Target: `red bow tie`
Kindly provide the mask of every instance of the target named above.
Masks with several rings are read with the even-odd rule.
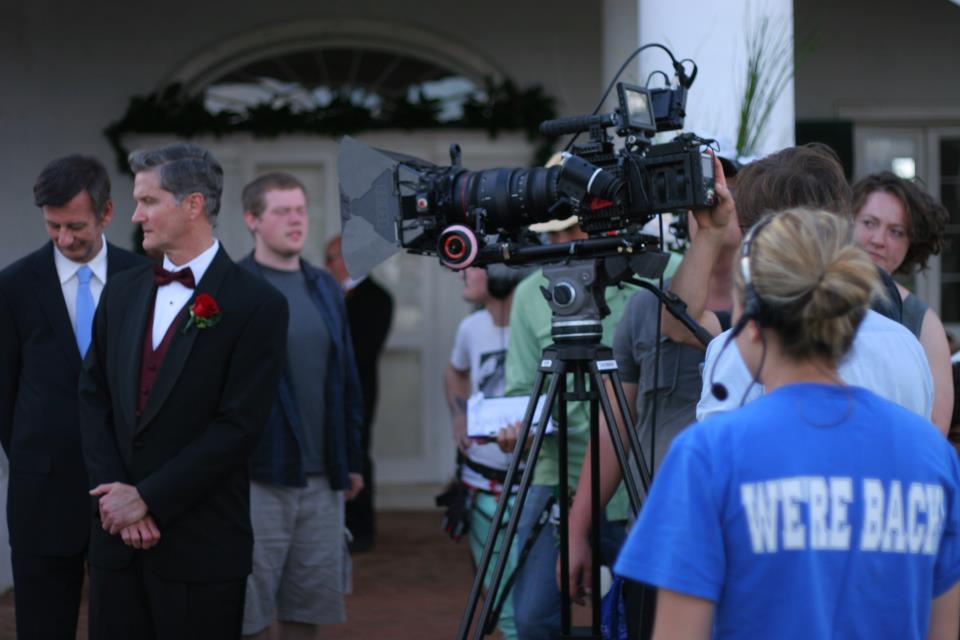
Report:
[[[154,265],[154,281],[157,286],[163,286],[174,282],[178,282],[184,286],[191,289],[195,289],[195,281],[192,271],[189,267],[178,271],[172,272],[165,269],[159,265]]]

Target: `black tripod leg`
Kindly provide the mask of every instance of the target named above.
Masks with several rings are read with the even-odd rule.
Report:
[[[652,623],[655,605],[655,591],[635,585],[640,590],[631,601],[632,619],[639,620],[640,629],[652,629]],[[638,436],[634,428],[628,423],[627,432],[633,456],[636,461],[640,479],[645,492],[649,492],[652,476]],[[617,371],[613,369],[606,372],[610,379],[621,411],[621,415],[630,416],[630,409],[621,385]],[[630,470],[627,464],[627,459],[618,429],[614,426],[611,434],[624,476],[625,482]],[[604,409],[609,421],[612,410],[605,395],[601,395],[601,400],[605,405]],[[638,503],[633,503],[634,513],[639,511]]]
[[[638,510],[640,502],[640,495],[606,390],[603,376],[600,371],[604,364],[600,362],[592,362],[589,366],[590,377],[593,390],[590,409],[591,475],[591,543],[592,565],[591,578],[592,632],[598,638],[601,632],[601,600],[600,571],[602,556],[601,515],[603,507],[600,503],[600,440],[599,409],[602,409],[625,486],[634,512]],[[623,413],[625,422],[630,423],[630,412]],[[611,385],[617,385],[619,381],[611,380]]]
[[[565,381],[560,387],[558,407],[559,416],[557,436],[558,444],[558,475],[560,519],[559,523],[560,565],[561,582],[560,587],[561,637],[566,638],[570,636],[572,628],[572,621],[571,602],[569,598],[569,528],[568,516],[569,512],[568,457],[568,439],[566,379],[566,367],[557,375]],[[574,369],[574,382],[575,388],[582,383],[581,372]]]
[[[599,400],[600,406],[607,424],[607,430],[610,434],[610,441],[613,445],[613,450],[617,457],[617,461],[623,476],[623,482],[627,489],[627,496],[630,500],[630,507],[636,513],[643,498],[640,488],[641,484],[646,487],[643,477],[638,480],[636,467],[630,461],[629,451],[636,451],[637,444],[630,440],[630,449],[628,449],[616,421],[616,416],[606,392],[603,376],[608,374],[595,368],[593,373],[594,377],[594,383],[602,389]],[[623,397],[624,402],[618,404],[622,418],[627,426],[628,437],[633,431],[633,418],[626,404],[626,398],[620,386],[620,381],[610,376],[609,381],[616,397]]]
[[[615,415],[606,392],[603,377],[596,363],[591,368],[593,382],[599,393],[599,402],[603,412],[621,471],[633,512],[635,513],[640,509],[641,495],[636,483],[636,478],[633,473],[620,431],[615,420]],[[629,412],[624,413],[624,404],[620,403],[620,408],[623,419],[627,425],[627,432],[633,432],[631,415]],[[620,386],[619,380],[611,376],[610,380],[617,396],[623,396],[625,404],[625,397]]]
[[[546,435],[546,425],[550,415],[550,409],[558,395],[558,389],[562,389],[564,378],[562,361],[550,364],[555,367],[547,393],[543,408],[517,493],[517,497],[508,523],[500,553],[488,586],[488,596],[484,600],[484,604],[473,635],[474,640],[480,640],[493,608],[509,555],[532,481],[534,469]],[[517,462],[522,452],[523,432],[529,434],[533,421],[533,415],[539,395],[533,394],[530,399],[519,439],[511,463]],[[492,548],[495,543],[496,534],[492,531],[486,545]],[[506,500],[501,499],[498,505],[498,512],[505,508]],[[502,522],[502,512],[495,519],[498,525]],[[489,557],[487,565],[480,568],[485,571],[489,566]]]
[[[495,623],[500,617],[507,598],[510,597],[512,588],[518,573],[524,565],[528,556],[542,531],[549,521],[553,507],[556,503],[556,496],[550,496],[546,502],[542,512],[518,556],[516,565],[510,575],[506,577],[506,581],[500,596],[497,601],[493,612],[484,630],[484,635],[491,635],[495,630]]]
[[[639,478],[645,494],[649,492],[650,484],[652,481],[652,474],[643,451],[638,435],[632,425],[628,425],[627,433],[630,444],[630,449],[636,459],[639,472]],[[627,416],[631,415],[629,406],[622,388],[618,372],[614,370],[607,372],[611,380],[622,415]]]
[[[590,401],[591,487],[591,552],[592,562],[590,579],[591,583],[591,631],[594,636],[600,638],[601,628],[601,598],[600,569],[602,560],[601,545],[601,518],[602,508],[600,504],[600,464],[598,396],[603,396],[605,392],[602,382],[598,376],[591,375],[591,383],[594,392]],[[595,365],[590,365],[591,374]]]
[[[457,635],[458,640],[466,640],[483,588],[484,578],[489,568],[497,536],[502,526],[503,516],[508,501],[507,497],[515,479],[532,425],[538,399],[544,385],[546,373],[540,370],[535,380],[532,394],[526,410],[516,446],[508,468],[504,483],[505,491],[498,503],[493,522],[477,567],[477,571]],[[485,598],[482,613],[476,625],[473,637],[477,640],[481,638],[500,584],[519,519],[532,479],[532,473],[544,439],[546,421],[549,417],[549,408],[556,395],[559,375],[552,378],[547,395],[547,402],[529,454],[528,464],[525,466],[496,566],[490,580],[488,594],[494,594]]]

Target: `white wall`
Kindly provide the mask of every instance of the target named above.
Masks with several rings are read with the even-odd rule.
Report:
[[[558,100],[558,109],[567,115],[589,111],[599,94],[601,5],[575,0],[557,0],[549,3],[496,0],[456,4],[439,0],[380,2],[376,0],[324,1],[280,0],[270,3],[269,10],[256,3],[215,4],[170,0],[161,4],[109,0],[93,3],[69,3],[46,0],[7,0],[0,5],[0,161],[0,210],[7,223],[0,237],[0,266],[8,263],[45,239],[37,210],[32,205],[31,188],[37,174],[49,159],[72,152],[92,153],[106,161],[113,172],[117,213],[108,236],[122,245],[130,245],[131,180],[116,173],[112,152],[101,130],[124,113],[131,95],[148,93],[186,63],[226,39],[269,25],[301,20],[356,18],[413,24],[471,48],[524,87],[539,82]]]
[[[709,0],[679,0],[669,3],[655,0],[638,0],[640,44],[658,42],[670,48],[678,59],[691,58],[698,64],[699,72],[688,95],[685,129],[714,138],[726,138],[732,144],[736,139],[740,95],[743,89],[746,65],[746,33],[753,20],[761,16],[769,16],[772,25],[784,25],[788,34],[792,32],[793,8],[791,0],[764,0],[724,2]],[[766,133],[755,151],[763,154],[794,143],[794,99],[792,82],[788,84],[772,111]],[[641,79],[654,70],[663,70],[672,75],[670,59],[658,49],[641,53]]]
[[[124,114],[131,96],[150,93],[190,62],[206,56],[221,43],[270,26],[311,21],[367,20],[410,25],[467,48],[521,87],[541,83],[564,115],[588,112],[599,95],[601,6],[578,0],[556,0],[549,3],[501,0],[465,3],[430,0],[382,2],[377,0],[276,0],[270,4],[193,2],[182,0],[152,3],[105,0],[93,3],[71,3],[48,0],[5,0],[0,7],[0,215],[5,223],[0,238],[0,268],[47,240],[30,191],[37,174],[50,159],[78,151],[100,157],[111,172],[116,213],[107,237],[122,246],[131,246],[132,181],[117,170],[113,153],[101,131]],[[453,278],[431,292],[446,292],[447,300],[438,300],[424,312],[463,310]],[[449,446],[449,435],[440,432],[439,419],[413,434],[424,438],[423,446]],[[11,584],[4,523],[0,523],[0,591]],[[437,350],[448,350],[455,319],[445,318],[443,330],[433,332]],[[424,469],[430,480],[442,479],[449,465],[438,459]],[[464,156],[470,167],[483,168],[482,158],[465,145]],[[5,468],[0,464],[0,508],[5,504]],[[438,393],[436,402],[426,408],[432,417],[444,408]],[[233,175],[226,183],[242,184],[242,178]],[[238,211],[222,211],[223,216],[237,215]],[[436,268],[423,259],[423,269]],[[382,475],[390,476],[389,464]]]
[[[799,120],[833,119],[857,107],[877,107],[934,112],[952,108],[955,119],[960,109],[960,82],[956,81],[960,58],[960,6],[946,0],[844,0],[803,0],[795,2],[795,33],[801,52],[798,56],[796,113]]]

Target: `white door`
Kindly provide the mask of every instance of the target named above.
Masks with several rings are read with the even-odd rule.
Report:
[[[454,452],[449,426],[449,415],[442,388],[442,372],[448,361],[457,324],[470,310],[460,297],[461,278],[439,266],[435,259],[399,253],[376,269],[372,275],[395,296],[395,312],[392,328],[380,366],[380,394],[373,435],[378,507],[433,507],[432,498],[452,475]],[[252,250],[252,240],[243,224],[240,197],[243,186],[261,173],[276,170],[289,171],[307,187],[311,226],[304,257],[322,267],[325,242],[340,232],[337,166],[338,142],[330,138],[297,136],[266,140],[240,136],[218,139],[200,139],[195,142],[209,149],[224,167],[224,196],[216,233],[235,260]],[[529,165],[533,149],[521,134],[502,135],[493,141],[483,133],[458,131],[410,133],[380,132],[355,136],[371,146],[397,151],[443,165],[449,164],[448,147],[453,142],[461,143],[464,164],[471,169]],[[126,143],[132,148],[150,148],[174,141],[169,138],[139,137]]]

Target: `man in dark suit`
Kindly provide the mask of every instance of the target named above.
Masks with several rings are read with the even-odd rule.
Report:
[[[0,272],[0,440],[10,462],[7,511],[15,588],[17,637],[22,638],[75,638],[90,525],[89,499],[86,495],[87,476],[80,450],[77,390],[82,358],[89,344],[94,310],[107,279],[146,260],[105,242],[103,233],[111,221],[110,181],[104,167],[94,158],[73,155],[52,161],[43,169],[34,186],[35,203],[41,209],[50,242]]]
[[[144,248],[164,254],[163,266],[131,269],[109,283],[96,318],[92,343],[80,381],[83,451],[90,474],[95,515],[90,540],[90,632],[92,638],[237,638],[240,634],[246,576],[250,573],[252,548],[247,462],[267,419],[282,371],[288,314],[285,300],[276,290],[232,262],[212,233],[222,190],[222,169],[209,152],[192,144],[176,144],[157,150],[131,154],[136,207],[133,219],[144,231]]]
[[[372,444],[372,430],[378,394],[378,364],[391,326],[394,302],[392,296],[369,275],[358,282],[352,279],[346,269],[341,250],[342,238],[338,236],[330,241],[326,248],[325,263],[331,274],[345,291],[347,315],[363,393],[364,416],[361,433],[361,447],[363,455],[363,489],[346,505],[346,523],[354,538],[350,548],[353,553],[369,550],[374,544],[376,531],[374,505],[374,467],[371,454]]]

